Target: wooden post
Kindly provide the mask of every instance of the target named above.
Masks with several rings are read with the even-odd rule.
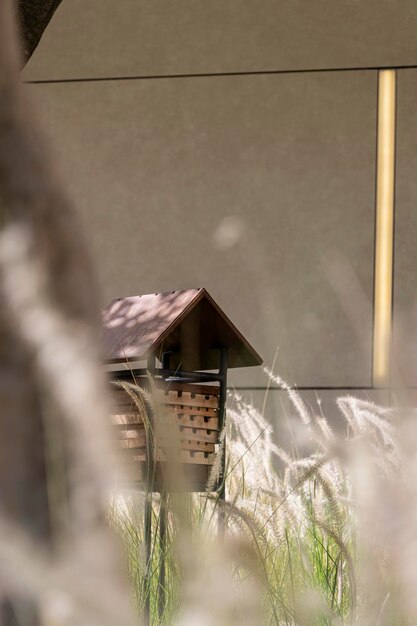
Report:
[[[220,379],[219,416],[219,433],[223,432],[225,421],[225,413],[227,390],[227,378],[228,356],[228,352],[227,348],[223,347],[220,350],[220,367],[219,369]],[[219,508],[220,506],[218,521],[218,530],[220,538],[224,537],[226,521],[224,504],[226,495],[225,484],[225,473],[226,461],[225,457],[226,453],[226,437],[224,433],[223,438],[223,452],[221,464],[220,477]]]
[[[159,565],[158,588],[158,611],[159,623],[161,624],[164,618],[166,606],[166,559],[167,537],[167,496],[165,490],[161,492],[160,514],[159,527],[159,542],[160,558]]]
[[[144,587],[145,600],[144,609],[144,622],[145,626],[150,625],[150,593],[151,587],[150,582],[152,547],[152,493],[145,491],[145,498],[144,521],[145,556],[145,564]]]
[[[151,412],[148,416],[149,423],[146,429],[146,445],[145,484],[144,528],[145,550],[145,560],[144,591],[145,595],[144,614],[144,625],[149,626],[150,622],[151,579],[152,555],[152,512],[153,484],[155,471],[154,448],[154,417]],[[147,361],[147,371],[152,377],[155,372],[155,355],[150,355]]]

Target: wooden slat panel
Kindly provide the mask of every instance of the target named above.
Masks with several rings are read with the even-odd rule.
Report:
[[[219,399],[219,387],[211,387],[212,394],[204,385],[193,386],[178,383],[171,387],[156,390],[155,399],[156,408],[160,407],[163,412],[162,419],[157,422],[156,443],[160,442],[155,460],[161,469],[167,461],[164,446],[171,445],[179,447],[177,461],[188,466],[187,472],[192,471],[190,467],[210,466],[215,462],[215,445],[219,439],[218,429],[219,425],[218,413]],[[123,466],[127,471],[126,479],[137,482],[143,481],[143,467],[146,460],[146,434],[142,418],[132,398],[123,390],[112,390],[113,410],[111,418],[114,429],[114,434],[118,441],[120,452],[134,460],[127,464],[123,461]],[[174,443],[172,429],[178,426],[178,439]]]

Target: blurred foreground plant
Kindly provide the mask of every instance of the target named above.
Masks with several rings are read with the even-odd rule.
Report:
[[[15,19],[15,7],[10,0],[0,1],[0,402],[0,626],[33,626],[44,624],[63,626],[130,624],[132,619],[119,553],[105,520],[113,454],[109,435],[107,402],[100,354],[98,301],[95,277],[75,212],[57,176],[42,136],[38,131],[19,73],[21,63]]]

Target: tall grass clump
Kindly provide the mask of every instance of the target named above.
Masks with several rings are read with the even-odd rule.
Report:
[[[366,624],[391,625],[417,623],[417,601],[414,597],[417,569],[409,560],[417,556],[417,443],[412,413],[400,415],[399,411],[378,406],[370,401],[349,396],[338,398],[335,408],[345,424],[343,436],[322,413],[319,401],[315,410],[306,405],[299,394],[271,372],[266,372],[271,380],[288,392],[293,437],[286,447],[278,445],[279,435],[272,426],[280,421],[256,408],[237,393],[230,394],[226,438],[226,502],[222,502],[216,493],[190,494],[172,494],[168,496],[168,540],[163,554],[158,536],[161,496],[153,495],[154,543],[152,547],[150,586],[144,586],[143,494],[126,493],[115,496],[109,515],[113,527],[123,538],[126,562],[139,615],[143,611],[146,593],[150,593],[152,624],[225,624],[312,625]],[[164,611],[158,615],[158,571],[163,558],[166,570]],[[219,519],[225,528],[224,534],[219,527]]]

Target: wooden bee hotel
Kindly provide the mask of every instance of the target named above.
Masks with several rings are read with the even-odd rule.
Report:
[[[176,458],[181,465],[187,491],[202,491],[206,489],[212,468],[216,464],[220,437],[224,424],[228,368],[234,368],[260,365],[263,361],[204,288],[120,298],[111,302],[103,312],[103,335],[106,360],[111,369],[108,377],[119,382],[117,386],[112,385],[113,409],[112,421],[115,434],[125,455],[130,486],[161,492],[167,485],[169,439],[177,439]],[[153,400],[153,408],[148,410],[149,424],[130,390],[131,383],[148,390]],[[164,414],[165,429],[158,427],[157,411]],[[221,466],[214,489],[218,489],[222,478]]]

